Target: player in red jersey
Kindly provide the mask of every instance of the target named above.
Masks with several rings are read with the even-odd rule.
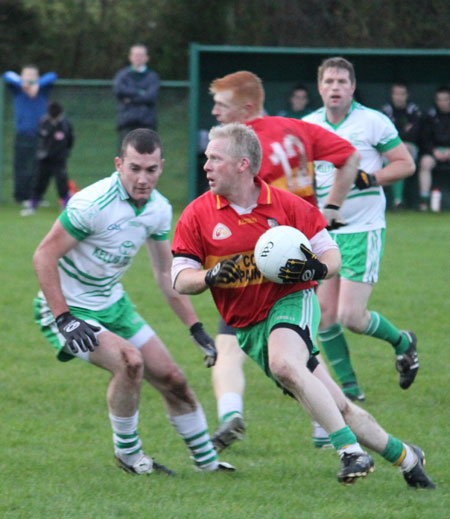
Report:
[[[290,191],[315,205],[313,161],[323,160],[333,163],[339,170],[323,211],[329,229],[345,225],[345,221],[340,214],[339,209],[351,186],[356,175],[359,156],[354,148],[349,142],[318,126],[295,119],[267,116],[263,115],[264,89],[259,77],[249,71],[240,71],[215,80],[210,84],[210,91],[214,98],[214,105],[212,113],[220,123],[240,122],[252,127],[259,139],[263,152],[262,161],[258,176],[271,185]],[[245,429],[243,418],[243,396],[245,388],[245,377],[243,367],[245,357],[238,346],[234,329],[221,321],[216,339],[219,356],[212,375],[220,424],[213,436],[215,447],[221,450],[243,436]]]
[[[198,294],[210,288],[218,310],[227,323],[236,326],[239,345],[284,391],[297,400],[307,413],[327,430],[332,444],[341,456],[341,469],[337,477],[341,483],[350,484],[373,471],[373,459],[360,448],[359,441],[402,469],[405,480],[411,486],[433,488],[433,484],[423,470],[424,455],[419,447],[408,445],[386,433],[368,413],[348,400],[315,356],[317,350],[313,342],[320,319],[320,309],[314,291],[317,280],[330,278],[338,272],[341,264],[339,250],[326,229],[327,222],[318,209],[292,194],[270,186],[256,177],[260,165],[262,152],[256,133],[245,125],[233,123],[211,129],[205,168],[210,191],[193,201],[183,212],[177,224],[172,247],[173,254],[172,279],[175,289],[181,294]],[[282,284],[276,284],[263,277],[254,264],[254,247],[260,235],[274,225],[289,225],[300,229],[310,240],[312,251],[306,250],[306,261],[288,260],[279,275]]]

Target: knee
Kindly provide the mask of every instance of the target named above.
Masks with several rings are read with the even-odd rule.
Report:
[[[362,334],[367,325],[367,319],[365,319],[365,311],[359,311],[356,309],[349,309],[345,308],[340,312],[338,317],[343,326],[354,333]]]
[[[419,173],[426,173],[430,171],[434,167],[435,163],[435,162],[434,158],[430,155],[425,155],[421,158],[420,163],[420,169]]]
[[[174,395],[184,400],[188,392],[188,387],[186,378],[182,371],[174,364],[165,374],[162,379],[162,385],[165,389],[165,391]]]
[[[123,371],[129,380],[134,381],[140,382],[142,380],[144,368],[143,363],[143,359],[138,349],[132,348],[125,348],[121,350],[121,361],[120,367]]]
[[[284,388],[291,390],[295,384],[295,374],[292,365],[282,358],[274,358],[269,361],[269,366],[271,372],[275,378]]]

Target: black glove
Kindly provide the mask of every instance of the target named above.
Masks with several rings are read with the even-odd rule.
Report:
[[[358,170],[358,172],[355,180],[355,184],[358,189],[363,190],[378,185],[377,182],[375,175],[370,173],[367,173],[362,170]]]
[[[205,354],[204,361],[207,368],[211,367],[215,364],[217,357],[217,350],[215,346],[214,341],[210,335],[205,331],[201,322],[198,322],[190,327],[190,332],[192,337],[194,341],[200,348]]]
[[[326,229],[330,231],[331,230],[337,229],[343,226],[347,225],[347,223],[340,213],[339,210],[339,206],[331,204],[326,204],[322,211],[323,215],[327,221],[328,225],[327,225]]]
[[[281,267],[278,276],[285,283],[290,283],[307,282],[313,280],[317,280],[325,278],[328,272],[327,266],[319,261],[316,255],[306,247],[303,243],[300,247],[306,258],[306,260],[289,259],[286,263],[284,267]]]
[[[241,255],[239,254],[231,258],[218,263],[213,268],[208,270],[205,279],[205,283],[210,287],[214,286],[221,283],[228,284],[234,282],[240,278],[240,271],[238,265],[241,259]]]
[[[90,324],[73,316],[70,312],[65,312],[56,317],[56,323],[60,332],[64,337],[72,353],[76,354],[79,350],[83,352],[90,351],[94,351],[94,347],[98,345],[98,341],[94,333],[95,332],[100,331],[101,328]]]

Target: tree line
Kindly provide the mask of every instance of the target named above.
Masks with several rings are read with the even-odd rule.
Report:
[[[45,0],[0,0],[0,63],[2,71],[9,69],[17,70],[25,63],[36,63],[42,71],[55,70],[63,78],[89,78],[110,79],[116,71],[127,63],[127,53],[131,44],[139,42],[148,46],[153,66],[164,79],[186,79],[188,75],[189,43],[196,42],[200,44],[303,47],[408,48],[430,49],[435,48],[450,48],[450,32],[447,27],[450,16],[450,2],[443,0],[417,1],[379,0],[222,0],[215,2],[203,0]]]

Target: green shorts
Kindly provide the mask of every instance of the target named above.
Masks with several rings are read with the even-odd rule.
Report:
[[[150,337],[154,333],[143,318],[136,312],[135,307],[127,295],[128,294],[124,294],[121,299],[106,309],[96,311],[78,307],[69,307],[71,313],[76,317],[88,321],[92,324],[96,323],[100,325],[105,329],[114,333],[125,339],[129,339],[135,336],[144,326],[150,330]],[[58,360],[65,362],[75,357],[65,350],[65,339],[59,331],[54,317],[49,308],[46,300],[39,295],[34,301],[34,310],[35,322],[41,327],[41,331],[49,342],[57,351]],[[148,340],[149,333],[147,331],[146,335]]]
[[[285,323],[292,327],[293,325],[297,326],[307,333],[301,336],[306,341],[312,357],[320,352],[315,344],[315,340],[318,330],[320,319],[320,307],[313,288],[291,294],[277,301],[269,313],[266,319],[256,324],[243,328],[237,328],[236,333],[237,339],[242,350],[260,366],[267,376],[273,380],[279,385],[273,376],[269,368],[268,353],[268,341],[269,335],[273,327],[281,323]]]
[[[330,233],[333,239],[335,240],[339,247],[342,259],[342,266],[339,273],[341,277],[353,281],[368,283],[376,283],[378,280],[381,261],[384,249],[385,239],[385,229],[379,229],[377,230],[349,234],[341,233]]]

